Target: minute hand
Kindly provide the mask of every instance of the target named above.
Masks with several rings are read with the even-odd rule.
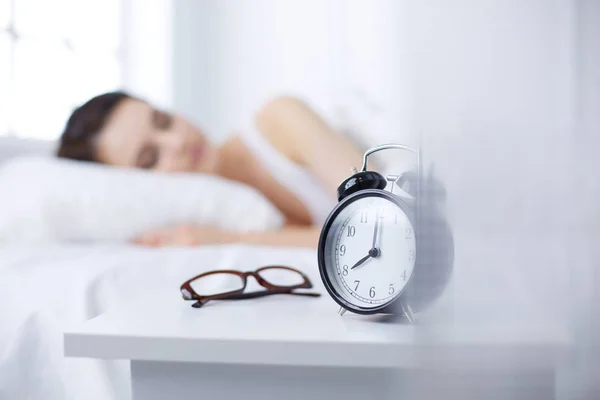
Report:
[[[376,219],[374,229],[372,245],[372,249],[375,249],[376,247],[378,235],[379,227],[379,217],[377,214]]]

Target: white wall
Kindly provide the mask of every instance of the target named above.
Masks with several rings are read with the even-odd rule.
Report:
[[[174,104],[219,138],[248,121],[251,112],[270,96],[289,92],[305,96],[334,123],[345,120],[366,130],[375,142],[391,140],[410,141],[418,133],[435,137],[496,131],[495,136],[527,131],[550,135],[571,125],[571,115],[565,111],[572,106],[571,60],[573,19],[572,0],[484,0],[432,1],[426,2],[383,0],[366,2],[357,0],[255,1],[182,0],[174,4]]]
[[[337,0],[278,1],[258,0],[251,1],[235,0],[224,2],[216,0],[201,1],[185,0],[176,2],[175,17],[175,51],[174,98],[175,106],[204,126],[218,139],[249,122],[255,109],[272,96],[280,94],[301,95],[335,124],[352,117],[354,123],[396,117],[389,112],[392,102],[397,103],[402,92],[394,89],[404,75],[399,73],[394,57],[400,47],[395,46],[393,0],[365,2]],[[343,113],[344,107],[358,109],[353,114]]]
[[[224,137],[232,129],[239,128],[248,121],[253,110],[274,94],[290,91],[308,92],[318,101],[329,94],[329,85],[325,80],[328,45],[327,36],[327,8],[325,2],[313,1],[303,2],[237,1],[222,2],[217,0],[201,1],[185,0],[177,3],[175,15],[175,33],[177,40],[175,44],[177,71],[175,75],[175,105],[207,128],[208,132],[217,138]]]
[[[124,88],[134,94],[142,97],[160,106],[169,107],[173,106],[173,96],[172,92],[173,80],[173,39],[173,0],[123,0],[123,44],[124,65],[123,74]]]

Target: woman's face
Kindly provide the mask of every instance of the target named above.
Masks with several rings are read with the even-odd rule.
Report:
[[[111,165],[127,167],[135,167],[153,170],[161,172],[199,172],[212,173],[215,169],[217,158],[217,151],[206,138],[203,132],[182,118],[154,108],[146,102],[134,99],[124,99],[113,111],[97,138],[97,153],[99,161]]]

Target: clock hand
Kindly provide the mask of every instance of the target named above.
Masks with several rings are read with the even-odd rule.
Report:
[[[377,246],[376,248],[378,252],[377,256],[379,256],[381,252],[380,243],[381,239],[381,235],[383,223],[383,215],[380,215],[379,220],[378,230],[377,239]]]
[[[352,269],[356,268],[362,264],[370,258],[371,258],[371,254],[368,254],[368,255],[364,257],[360,260],[353,266],[350,268]]]
[[[376,215],[376,219],[374,229],[372,245],[372,249],[375,249],[376,247],[378,235],[379,227],[379,217],[380,216]]]

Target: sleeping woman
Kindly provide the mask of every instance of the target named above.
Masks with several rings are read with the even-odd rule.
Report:
[[[276,98],[263,105],[255,115],[254,128],[232,133],[223,143],[213,144],[201,129],[180,116],[159,109],[145,101],[123,92],[111,92],[94,97],[73,112],[61,137],[58,152],[59,157],[123,167],[131,167],[166,173],[201,173],[215,175],[251,186],[263,194],[285,216],[286,224],[279,230],[242,234],[213,227],[191,225],[167,227],[148,233],[134,240],[138,244],[150,246],[189,246],[235,242],[266,245],[316,247],[322,223],[336,201],[336,188],[350,173],[351,167],[362,165],[362,153],[346,138],[329,127],[325,121],[303,102],[293,97]]]

